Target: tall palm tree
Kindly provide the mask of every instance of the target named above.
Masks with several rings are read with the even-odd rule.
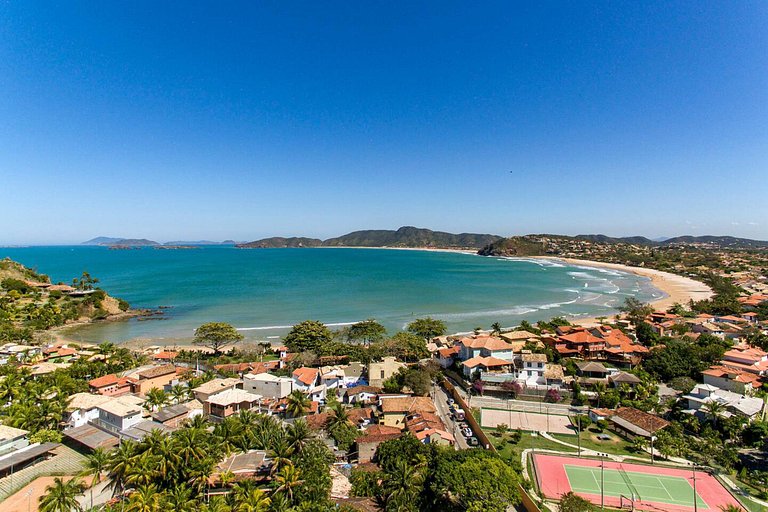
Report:
[[[75,478],[65,482],[61,478],[56,477],[53,483],[46,488],[46,494],[40,497],[38,510],[41,512],[62,512],[81,511],[82,509],[76,498],[84,492],[84,485],[80,480]]]
[[[302,419],[298,419],[292,424],[288,426],[286,438],[291,449],[296,453],[300,452],[306,443],[312,436],[311,431],[306,421]]]
[[[144,485],[137,488],[137,490],[131,494],[128,504],[128,512],[159,512],[163,509],[161,499],[162,495],[154,484]]]
[[[276,487],[274,492],[285,494],[292,503],[294,499],[294,490],[303,484],[303,480],[300,479],[301,471],[292,464],[283,466],[279,473],[276,475],[275,480]]]
[[[351,425],[348,412],[340,403],[336,402],[331,406],[332,414],[330,414],[326,423],[326,428],[329,432],[343,425]]]
[[[168,394],[163,390],[159,388],[152,388],[145,393],[146,401],[144,407],[151,412],[156,410],[166,404],[169,400]]]
[[[491,327],[492,329],[492,334],[497,335],[499,335],[501,332],[501,324],[498,322],[494,322]]]
[[[114,450],[110,454],[110,459],[108,463],[108,473],[114,493],[121,493],[125,488],[127,476],[133,472],[139,454],[138,447],[138,443],[128,441],[124,441]]]
[[[161,457],[146,450],[136,459],[133,466],[125,478],[125,483],[133,487],[148,487],[158,475],[158,467]]]
[[[293,451],[290,445],[286,439],[281,439],[272,446],[271,453],[272,462],[271,473],[276,473],[284,466],[292,463],[290,456],[292,455]]]
[[[177,384],[171,387],[170,394],[172,398],[174,403],[177,404],[187,401],[190,395],[190,389],[186,386],[179,384]]]
[[[93,500],[94,502],[93,492],[95,485],[101,482],[101,474],[107,470],[109,459],[109,454],[104,448],[96,448],[91,454],[87,455],[84,464],[84,469],[81,473],[82,476],[91,476],[90,494],[91,510],[94,506]]]
[[[713,400],[705,404],[706,411],[708,416],[712,419],[713,425],[717,426],[719,421],[726,409],[724,405],[721,403]]]
[[[290,416],[295,418],[303,416],[309,409],[310,405],[310,400],[301,390],[295,390],[290,393],[286,399],[286,410]]]

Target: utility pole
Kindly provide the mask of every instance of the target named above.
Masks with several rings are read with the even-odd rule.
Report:
[[[600,485],[601,497],[601,510],[604,510],[604,457],[602,453],[601,454],[601,481]],[[579,451],[580,453],[580,448]]]
[[[698,512],[697,502],[696,481],[696,464],[694,461],[693,466],[693,496],[694,512]]]
[[[651,460],[652,466],[654,463],[654,438],[653,434],[651,434],[650,441]]]
[[[581,422],[580,418],[577,414],[576,418],[577,430],[578,453],[578,456],[580,459],[582,450],[581,449],[581,430],[580,426]]]

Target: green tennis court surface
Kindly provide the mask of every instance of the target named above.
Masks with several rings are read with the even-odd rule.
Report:
[[[657,475],[605,468],[603,474],[604,496],[618,497],[622,496],[639,498],[642,502],[654,502],[672,505],[693,507],[693,489],[691,484],[686,478],[673,476]],[[574,492],[597,495],[601,495],[601,467],[584,467],[565,464],[564,466],[571,488]],[[697,493],[696,499],[698,510],[704,510],[709,508]]]

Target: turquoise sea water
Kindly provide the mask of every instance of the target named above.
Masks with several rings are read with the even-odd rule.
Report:
[[[646,278],[612,270],[568,265],[554,261],[492,258],[465,254],[418,251],[355,249],[267,249],[245,250],[228,247],[207,247],[190,250],[110,250],[104,247],[58,246],[46,247],[0,248],[0,257],[9,257],[50,276],[54,282],[68,281],[86,271],[101,280],[100,286],[112,295],[126,299],[135,307],[169,306],[162,320],[107,322],[79,328],[69,337],[94,342],[151,338],[166,343],[191,339],[194,328],[208,321],[226,321],[236,326],[250,339],[267,339],[286,333],[291,325],[310,318],[336,326],[374,317],[392,331],[402,329],[410,320],[427,315],[445,320],[451,332],[467,332],[478,326],[488,329],[494,321],[510,327],[524,319],[534,321],[561,315],[576,316],[610,315],[628,295],[645,301],[663,296]]]

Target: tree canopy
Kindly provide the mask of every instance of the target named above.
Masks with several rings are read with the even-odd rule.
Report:
[[[222,347],[235,344],[243,339],[243,335],[238,332],[233,326],[227,323],[219,322],[211,322],[202,325],[196,329],[193,342],[194,344],[207,347],[214,351],[215,354],[220,354]]]
[[[447,331],[446,323],[441,320],[434,319],[430,317],[424,317],[426,318],[417,319],[407,325],[407,331],[423,338],[428,341],[435,337],[444,335]]]
[[[284,341],[290,350],[296,352],[302,352],[309,351],[317,353],[321,353],[324,345],[329,344],[333,337],[331,332],[326,325],[319,321],[311,320],[306,320],[292,327],[291,331],[285,336]]]

